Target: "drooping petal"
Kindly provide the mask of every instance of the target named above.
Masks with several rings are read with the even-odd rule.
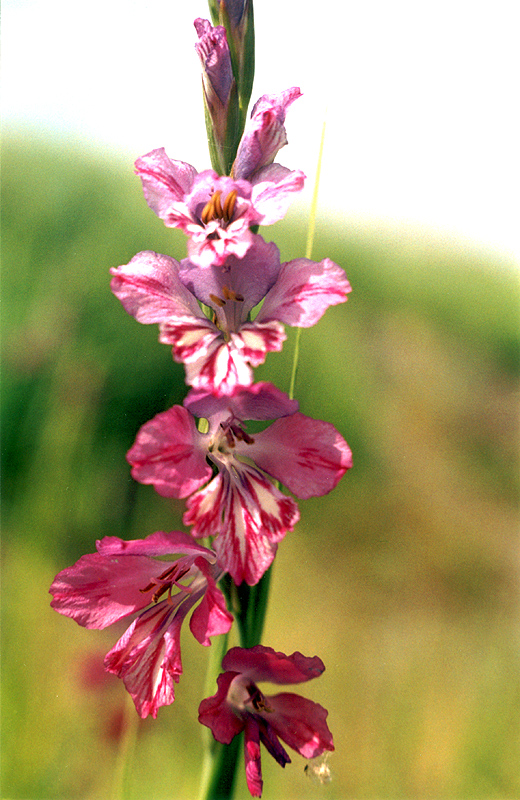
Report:
[[[299,519],[298,507],[294,501],[280,492],[257,470],[247,465],[235,464],[233,471],[223,471],[214,478],[209,485],[189,498],[183,519],[184,525],[193,525],[192,534],[199,537],[218,534],[214,546],[223,569],[229,572],[237,586],[244,580],[250,585],[256,584],[273,561],[278,543]]]
[[[332,735],[327,725],[326,720],[328,713],[322,706],[310,700],[293,693],[282,693],[266,698],[270,710],[269,714],[263,712],[262,716],[277,735],[293,749],[306,758],[314,758],[320,755],[326,750],[333,751],[334,747]]]
[[[53,597],[51,605],[56,611],[75,620],[81,626],[92,629],[102,629],[130,614],[147,606],[150,599],[140,592],[140,588],[145,587],[157,571],[157,562],[142,555],[129,555],[124,558],[108,557],[99,553],[83,555],[74,565],[63,570],[56,577],[49,590]]]
[[[198,721],[211,729],[215,739],[222,744],[229,744],[235,736],[244,729],[244,722],[233,710],[227,702],[227,696],[230,685],[236,676],[235,672],[226,672],[220,674],[217,679],[218,690],[214,696],[205,699],[200,703]]]
[[[294,684],[304,682],[320,676],[326,668],[319,657],[306,657],[297,651],[288,656],[269,647],[258,645],[251,648],[234,647],[229,650],[222,661],[222,666],[224,670],[243,674],[254,683],[266,681],[277,684]]]
[[[135,163],[135,172],[141,179],[145,198],[150,208],[170,227],[182,227],[190,221],[190,217],[184,203],[185,196],[189,194],[197,172],[193,166],[184,162],[170,159],[163,148],[159,148],[137,159]]]
[[[287,109],[292,102],[302,95],[299,88],[294,87],[276,95],[263,95],[254,106],[251,113],[251,118],[247,124],[238,149],[232,172],[235,179],[243,178],[250,179],[255,171],[273,162],[277,153],[287,142],[287,138],[284,123]]]
[[[150,608],[137,618],[105,658],[105,669],[123,679],[125,686],[132,697],[139,715],[144,718],[150,714],[155,718],[159,707],[174,702],[174,680],[177,684],[182,671],[180,644],[180,631],[183,620],[191,605],[191,597],[183,602],[183,609],[164,601]]]
[[[298,412],[276,421],[263,431],[255,435],[253,444],[247,445],[247,454],[263,470],[289,488],[297,497],[306,498],[327,494],[336,486],[340,479],[352,465],[352,453],[346,442],[333,425],[327,422],[313,419]],[[245,448],[240,444],[240,453]]]
[[[161,324],[159,339],[161,343],[171,345],[174,360],[183,364],[199,362],[203,364],[208,356],[215,348],[221,346],[222,334],[212,322],[201,315],[201,319],[194,318],[178,318]]]
[[[172,319],[192,320],[202,324],[206,319],[194,297],[179,280],[178,273],[180,264],[172,258],[150,251],[143,251],[134,256],[128,264],[110,270],[112,275],[111,288],[126,310],[140,322],[146,324],[159,323]]]
[[[292,326],[307,327],[314,325],[330,306],[345,302],[351,287],[342,269],[328,258],[320,262],[315,262],[302,258],[282,264],[277,281],[268,294],[256,321],[275,319]]]
[[[142,426],[138,433],[134,444],[127,454],[127,459],[132,466],[132,476],[141,483],[152,484],[158,493],[166,497],[184,498],[208,481],[212,474],[211,467],[206,463],[204,450],[200,446],[200,435],[195,426],[193,416],[181,406],[175,406],[159,414]]]
[[[199,558],[196,563],[207,580],[207,587],[200,603],[194,610],[190,619],[190,630],[199,643],[205,646],[210,645],[210,636],[226,633],[230,630],[234,618],[227,609],[224,595],[215,583],[210,566],[204,558]]]
[[[256,718],[247,715],[245,722],[244,749],[246,780],[249,792],[254,797],[261,797],[263,786],[261,765],[260,732],[258,722]]]
[[[237,387],[249,386],[253,379],[251,366],[257,366],[264,361],[267,351],[280,351],[286,336],[282,325],[273,321],[265,324],[247,323],[242,326],[239,333],[231,335],[226,343],[222,338],[215,338],[204,352],[195,360],[186,361],[186,383],[202,391],[211,393],[218,397],[226,396],[233,393]]]

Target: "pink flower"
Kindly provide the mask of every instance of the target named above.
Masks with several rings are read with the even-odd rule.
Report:
[[[271,111],[264,109],[261,118],[272,122],[263,122],[256,117],[252,119],[253,130],[246,129],[239,152],[244,154],[234,177],[220,176],[212,169],[198,173],[192,165],[170,159],[163,148],[157,149],[138,159],[135,164],[136,172],[142,181],[145,198],[151,209],[170,227],[178,227],[189,237],[188,251],[191,261],[199,266],[222,265],[230,254],[242,259],[253,242],[250,226],[272,224],[284,216],[294,193],[299,193],[303,187],[305,176],[300,170],[292,171],[278,164],[271,163],[277,151],[286,141],[283,124],[286,106],[299,94],[299,90],[289,90],[279,96],[266,96],[258,101],[263,109],[266,104]]]
[[[187,259],[180,264],[172,258],[151,252],[138,253],[129,264],[111,269],[113,278],[110,286],[127,311],[143,324],[160,324],[160,341],[171,345],[174,359],[186,365],[186,382],[193,387],[219,395],[229,394],[238,386],[250,386],[253,377],[251,368],[263,363],[267,352],[281,350],[285,336],[283,324],[304,327],[314,325],[330,306],[346,301],[351,288],[342,269],[329,259],[317,263],[303,258],[280,264],[278,250],[274,244],[268,244],[259,236],[254,236],[251,249],[242,260],[230,255],[224,265],[201,269]],[[197,300],[212,310],[214,319],[208,319],[199,307]],[[252,320],[252,310],[263,300],[262,308]]]
[[[326,722],[328,712],[321,706],[296,694],[286,692],[271,696],[264,695],[256,684],[262,681],[278,684],[296,684],[318,677],[326,668],[318,657],[305,657],[299,651],[288,656],[261,645],[248,649],[237,647],[230,649],[222,661],[223,672],[217,679],[218,690],[215,695],[202,701],[199,707],[199,721],[211,729],[215,739],[222,744],[229,744],[235,736],[243,730],[245,735],[244,749],[246,778],[249,791],[253,797],[261,797],[262,785],[260,742],[283,768],[291,760],[279,739],[308,759],[317,757],[326,751],[334,751],[333,739]]]
[[[324,495],[332,490],[352,463],[350,448],[332,424],[307,417],[297,411],[298,403],[269,383],[259,383],[250,387],[236,390],[232,395],[220,397],[192,390],[184,401],[184,407],[176,406],[159,414],[142,426],[127,457],[132,467],[132,476],[141,483],[153,484],[157,492],[166,497],[189,498],[183,520],[185,525],[193,525],[192,533],[195,537],[216,536],[215,547],[220,563],[238,585],[244,580],[250,585],[256,584],[272,562],[279,542],[300,518],[296,502],[283,494],[272,482],[280,481],[299,498]],[[245,429],[244,420],[269,420],[277,420],[264,430],[251,437]],[[208,433],[198,431],[194,417],[208,419]]]
[[[190,619],[190,628],[197,641],[206,646],[210,644],[209,637],[229,631],[233,620],[232,615],[227,611],[224,596],[216,584],[223,573],[214,552],[197,544],[185,533],[175,531],[170,533],[156,532],[142,540],[124,541],[116,537],[106,537],[96,542],[97,553],[85,555],[74,564],[57,575],[50,589],[53,599],[51,605],[55,610],[87,628],[102,629],[136,612],[140,612],[127,630],[105,658],[105,669],[122,678],[142,719],[149,714],[156,718],[159,706],[171,704],[174,699],[174,682],[178,682],[182,671],[180,644],[181,625],[188,612],[198,603]],[[187,554],[175,560],[172,556],[180,553]]]

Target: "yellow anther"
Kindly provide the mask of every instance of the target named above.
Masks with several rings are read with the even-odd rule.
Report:
[[[234,188],[231,192],[229,192],[224,202],[223,210],[223,214],[225,221],[229,222],[232,218],[234,213],[236,202],[237,196],[237,192]]]
[[[221,198],[222,193],[219,189],[219,191],[215,192],[213,196],[214,212],[213,217],[221,219],[224,217],[224,212],[222,207],[220,198]]]

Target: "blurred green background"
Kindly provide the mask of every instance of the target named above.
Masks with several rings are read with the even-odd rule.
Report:
[[[347,304],[329,310],[319,326],[303,332],[297,394],[302,412],[335,423],[354,450],[354,467],[329,497],[300,502],[302,521],[279,545],[264,643],[279,650],[322,656],[327,671],[300,691],[327,707],[337,749],[329,761],[334,777],[328,786],[315,786],[303,772],[305,762],[296,754],[284,771],[264,753],[264,797],[305,800],[312,798],[492,798],[514,800],[520,797],[520,748],[518,470],[519,425],[518,410],[518,271],[501,257],[402,234],[369,236],[349,229],[338,219],[320,218],[313,258],[329,256],[344,267],[354,289]],[[131,165],[82,149],[14,134],[4,142],[3,237],[3,799],[102,800],[112,797],[125,759],[124,789],[127,800],[191,800],[196,797],[201,754],[198,712],[208,652],[183,631],[183,673],[173,706],[161,709],[157,720],[140,720],[127,708],[122,682],[102,672],[102,658],[126,626],[90,632],[50,610],[48,588],[55,574],[93,548],[96,539],[109,534],[138,539],[156,530],[181,528],[182,503],[169,501],[131,480],[125,454],[142,422],[185,396],[182,367],[173,363],[169,347],[157,344],[157,327],[139,325],[110,293],[108,271],[146,248],[183,258],[185,237],[165,227],[146,206]],[[278,244],[285,260],[303,255],[306,232],[296,208],[283,223],[261,232]],[[294,330],[281,354],[272,354],[255,375],[288,389]],[[241,773],[236,798],[249,797]]]

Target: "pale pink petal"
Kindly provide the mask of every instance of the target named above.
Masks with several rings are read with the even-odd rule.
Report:
[[[266,681],[277,684],[294,684],[304,682],[320,676],[326,668],[319,657],[306,657],[297,651],[288,656],[269,647],[258,645],[251,648],[234,647],[230,649],[224,657],[222,664],[224,670],[243,674],[250,680],[256,683]]]
[[[277,282],[268,293],[257,318],[257,322],[275,319],[292,326],[307,327],[314,325],[330,306],[345,302],[351,287],[342,269],[328,258],[320,262],[315,262],[302,258],[282,264]]]
[[[184,199],[190,191],[197,172],[194,167],[184,162],[171,160],[166,154],[164,148],[159,148],[137,159],[135,163],[135,170],[142,182],[145,198],[150,208],[169,226],[182,226],[190,221],[190,215],[184,204]]]
[[[191,597],[188,603],[185,599],[183,610],[164,601],[150,608],[137,618],[105,658],[105,668],[124,680],[125,686],[133,699],[137,710],[142,719],[150,714],[155,718],[159,707],[174,702],[174,681],[178,683],[182,670],[180,647],[180,631],[183,620],[191,605]]]
[[[211,467],[206,463],[204,450],[200,446],[200,435],[195,426],[193,416],[181,406],[175,406],[159,414],[142,426],[138,433],[134,444],[127,454],[127,458],[132,467],[132,476],[141,483],[153,484],[157,492],[163,496],[183,498],[190,494],[209,480],[212,473]]]
[[[297,497],[306,498],[327,494],[336,486],[340,479],[352,465],[352,454],[346,442],[333,425],[327,422],[313,419],[298,412],[290,416],[277,420],[263,431],[255,435],[253,444],[246,445],[240,443],[240,452],[246,453],[263,470],[289,488]]]
[[[112,275],[111,288],[126,310],[140,322],[145,324],[158,323],[174,318],[194,318],[198,321],[204,321],[205,317],[200,309],[196,300],[180,281],[178,276],[179,264],[173,258],[150,251],[143,251],[134,256],[128,264],[110,270]]]
[[[253,178],[252,202],[260,224],[269,225],[283,218],[296,194],[300,193],[304,187],[305,175],[300,170],[292,171],[277,164],[272,164],[261,169]]]
[[[332,735],[327,725],[326,720],[328,713],[322,706],[310,700],[293,693],[281,693],[266,698],[270,711],[269,715],[263,711],[262,716],[274,732],[278,736],[293,749],[306,758],[314,758],[320,755],[325,751],[333,751],[334,747]]]
[[[276,95],[263,95],[254,106],[251,113],[251,118],[246,125],[232,170],[233,176],[237,179],[250,179],[255,171],[273,162],[277,152],[288,142],[284,122],[287,109],[292,102],[302,95],[298,88],[294,87]]]

